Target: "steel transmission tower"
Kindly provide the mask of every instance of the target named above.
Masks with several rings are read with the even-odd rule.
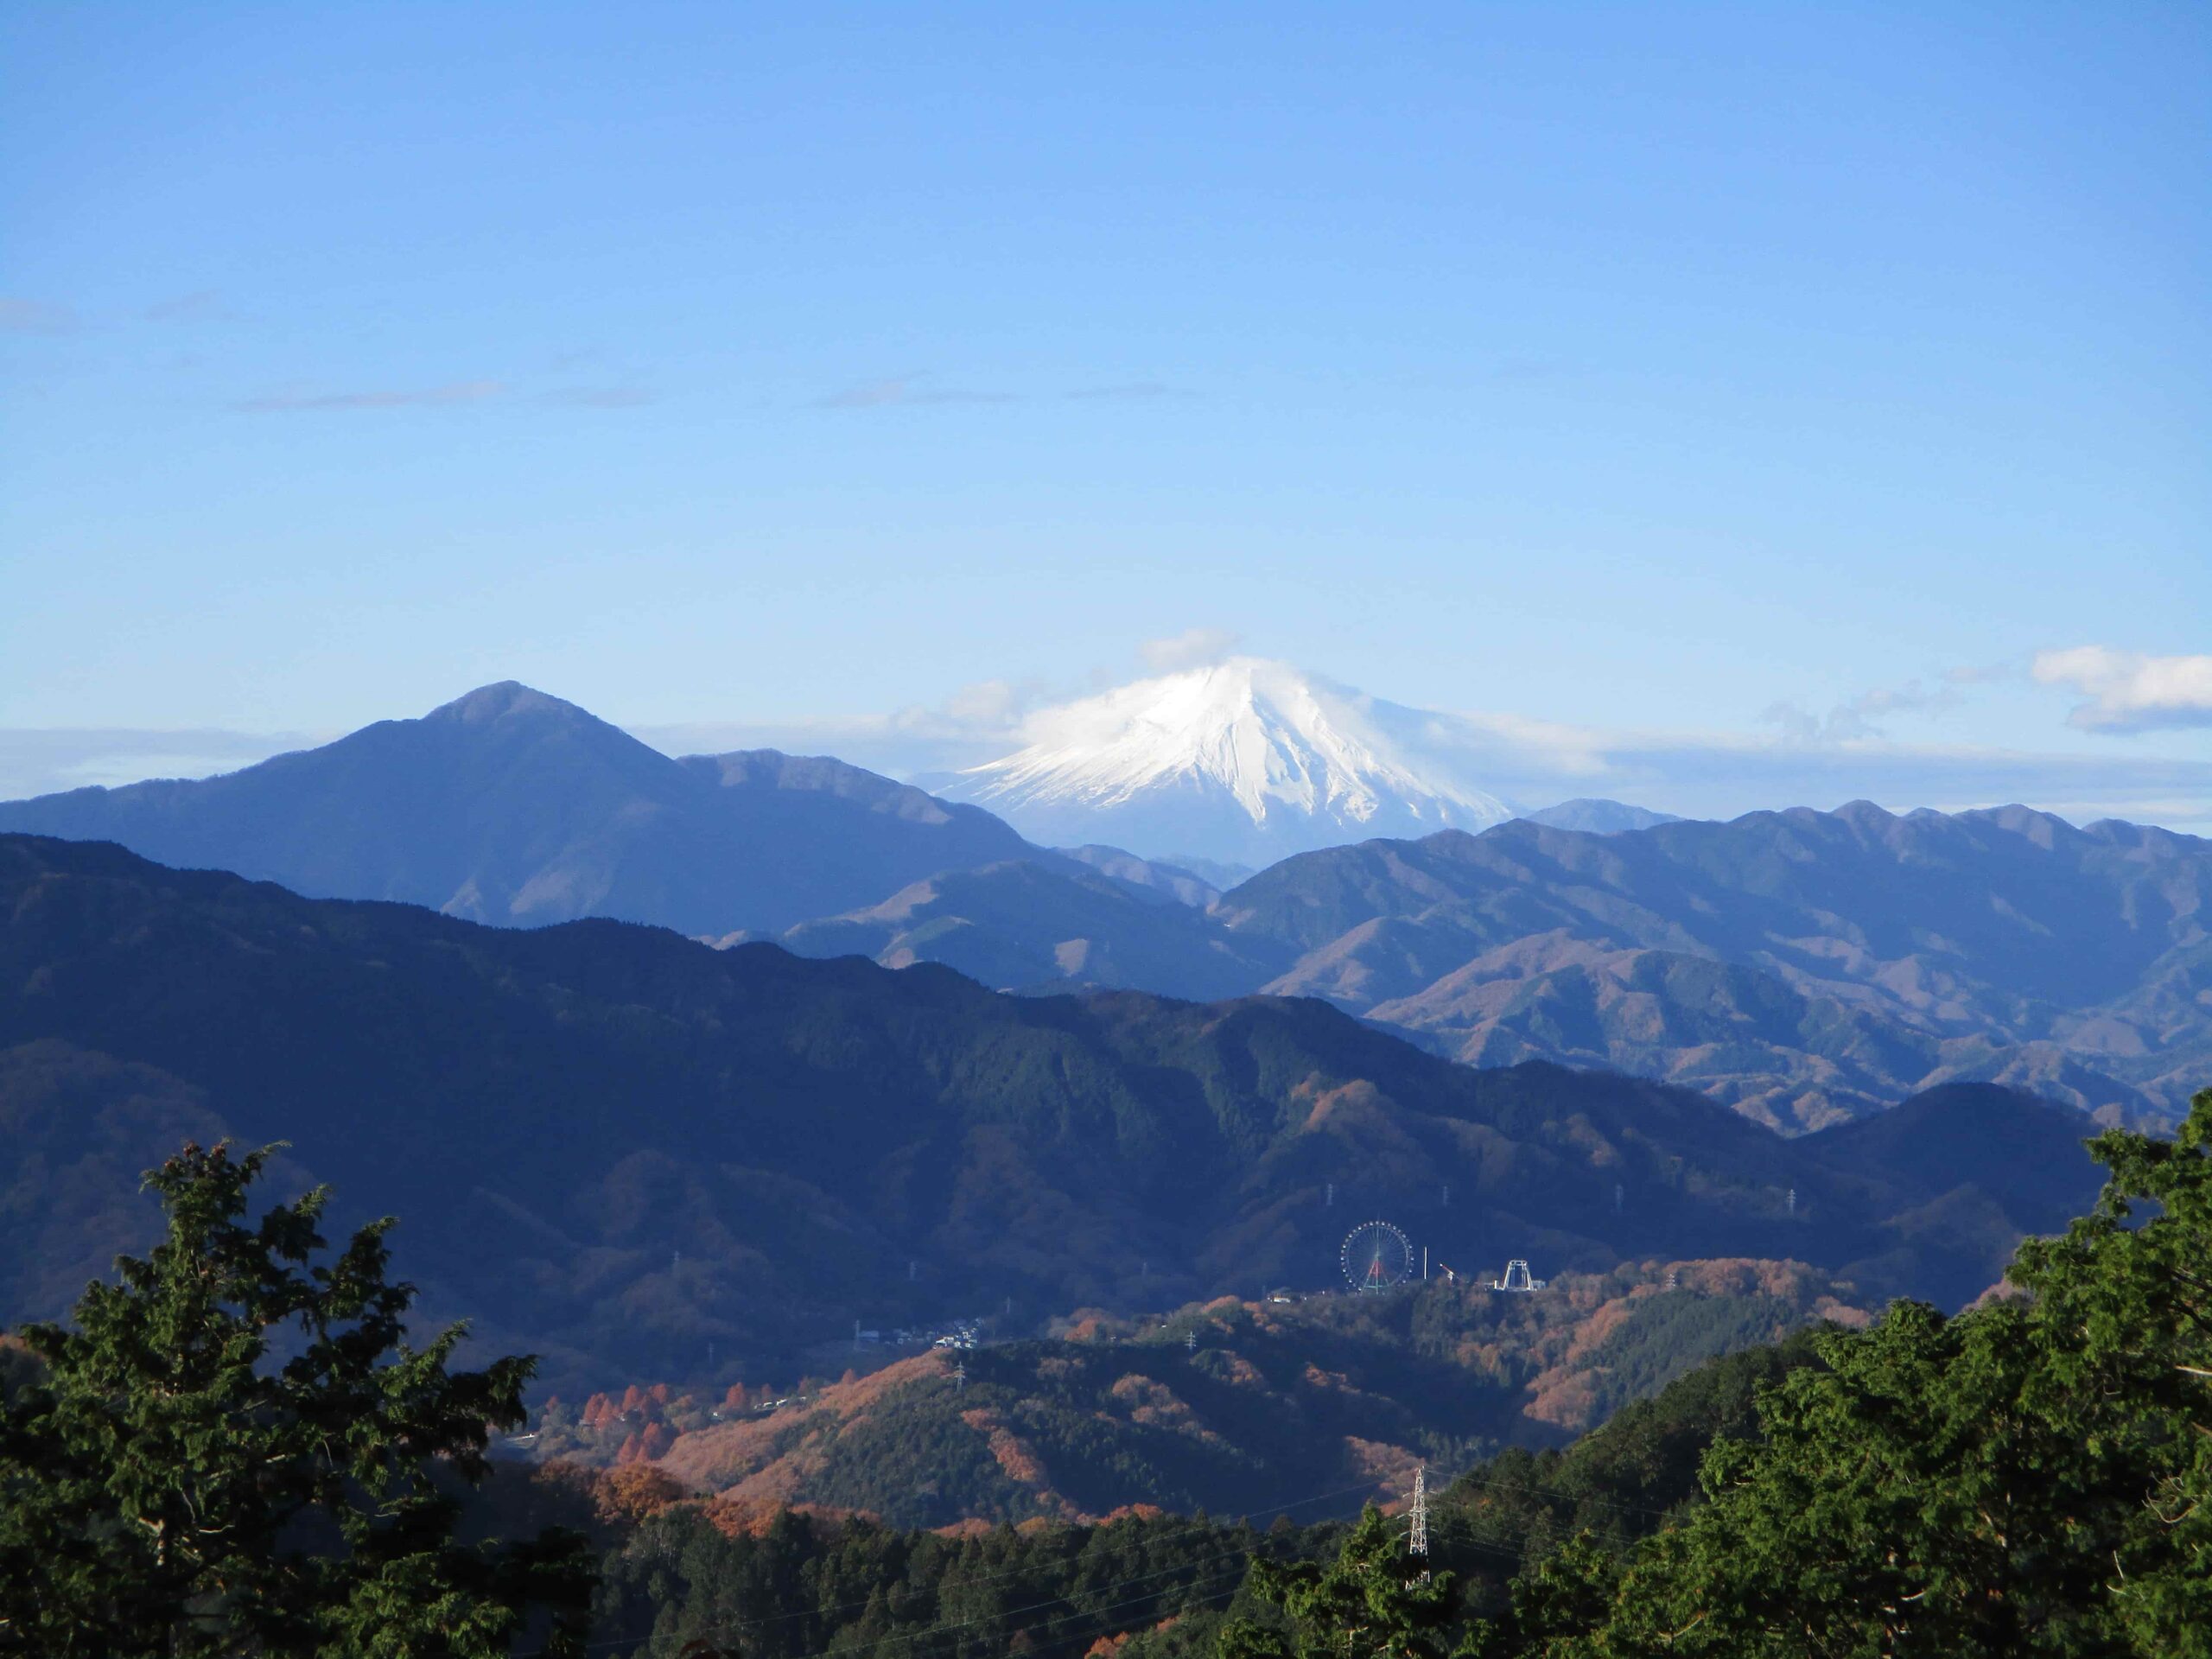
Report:
[[[1428,1547],[1427,1497],[1425,1478],[1425,1463],[1417,1466],[1410,1512],[1408,1552],[1421,1566],[1421,1580],[1426,1582],[1429,1576],[1427,1563]]]

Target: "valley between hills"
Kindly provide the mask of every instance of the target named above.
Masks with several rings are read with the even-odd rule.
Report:
[[[1990,1286],[2018,1236],[2060,1224],[2094,1189],[2078,1112],[1991,1084],[1950,1085],[1854,1124],[1789,1140],[1688,1090],[1536,1062],[1481,1071],[1442,1058],[1313,999],[1257,997],[1206,1006],[1124,991],[1012,997],[931,964],[895,971],[858,958],[813,962],[766,944],[715,950],[664,931],[605,920],[499,930],[399,905],[311,899],[224,874],[168,870],[110,845],[0,836],[0,1112],[11,1160],[0,1213],[0,1317],[46,1317],[152,1223],[137,1173],[185,1138],[287,1142],[287,1181],[334,1183],[343,1216],[393,1211],[431,1315],[474,1317],[484,1343],[537,1352],[559,1392],[698,1375],[711,1351],[785,1378],[840,1332],[1007,1307],[1030,1324],[1086,1306],[1128,1309],[1333,1283],[1346,1220],[1389,1216],[1438,1258],[1472,1270],[1522,1255],[1554,1272],[1609,1270],[1624,1260],[1741,1257],[1806,1262],[1878,1296],[1912,1293],[1955,1306]]]

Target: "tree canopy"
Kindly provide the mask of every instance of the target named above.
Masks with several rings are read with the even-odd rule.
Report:
[[[1254,1560],[1246,1587],[1261,1599],[1278,1605],[1289,1615],[1294,1634],[1252,1620],[1233,1620],[1223,1628],[1218,1646],[1219,1659],[1444,1659],[1455,1610],[1451,1574],[1431,1574],[1424,1560],[1413,1555],[1399,1529],[1370,1504],[1349,1530],[1333,1560],[1278,1561],[1263,1556]]]
[[[2009,1275],[2016,1292],[1949,1319],[1923,1303],[1899,1302],[1866,1332],[1830,1331],[1813,1338],[1825,1365],[1797,1368],[1760,1392],[1757,1436],[1715,1440],[1700,1468],[1703,1503],[1620,1555],[1584,1534],[1535,1565],[1518,1583],[1502,1650],[1592,1659],[1632,1656],[2084,1655],[2212,1655],[2212,1090],[2205,1090],[2175,1140],[2113,1129],[2090,1144],[2110,1177],[2097,1206],[2061,1236],[2023,1243]]]
[[[0,1407],[0,1649],[55,1656],[224,1656],[249,1653],[474,1659],[506,1653],[520,1634],[556,1655],[581,1643],[592,1573],[582,1538],[553,1530],[519,1544],[467,1548],[454,1540],[459,1491],[484,1478],[490,1429],[519,1423],[531,1360],[504,1357],[477,1372],[448,1369],[461,1326],[412,1348],[404,1325],[415,1288],[387,1280],[389,1218],[362,1229],[332,1258],[317,1227],[329,1195],[320,1188],[249,1221],[249,1192],[271,1154],[189,1146],[146,1178],[167,1211],[167,1237],[144,1259],[120,1258],[115,1283],[94,1282],[75,1306],[72,1326],[30,1325],[20,1334],[41,1366]]]

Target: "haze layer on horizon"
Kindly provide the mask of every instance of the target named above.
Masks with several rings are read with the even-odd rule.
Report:
[[[1865,794],[1895,807],[2009,799],[2212,829],[2208,198],[2212,22],[2200,9],[1596,11],[1439,8],[1370,18],[1293,7],[1058,15],[884,8],[778,21],[704,5],[550,6],[524,13],[398,8],[16,9],[0,21],[0,794],[219,768],[516,677],[679,749],[771,743],[909,773],[1002,753],[1039,705],[1236,646],[1300,664],[1397,702],[1495,721],[1506,793],[1612,793],[1698,815]]]

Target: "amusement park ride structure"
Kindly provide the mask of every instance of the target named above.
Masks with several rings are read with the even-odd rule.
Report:
[[[1407,1236],[1395,1226],[1379,1218],[1357,1226],[1344,1238],[1340,1258],[1344,1278],[1354,1293],[1385,1293],[1408,1282],[1414,1275],[1414,1249]],[[1548,1281],[1534,1276],[1525,1258],[1510,1259],[1503,1275],[1484,1281],[1491,1291],[1525,1294],[1543,1289]],[[1428,1279],[1429,1253],[1425,1247],[1420,1253],[1421,1280]],[[1446,1264],[1437,1264],[1447,1281],[1457,1282],[1459,1274]]]
[[[1341,1253],[1341,1264],[1346,1281],[1356,1293],[1379,1293],[1395,1288],[1411,1278],[1414,1262],[1413,1248],[1406,1236],[1391,1224],[1377,1219],[1359,1225],[1346,1237]]]

